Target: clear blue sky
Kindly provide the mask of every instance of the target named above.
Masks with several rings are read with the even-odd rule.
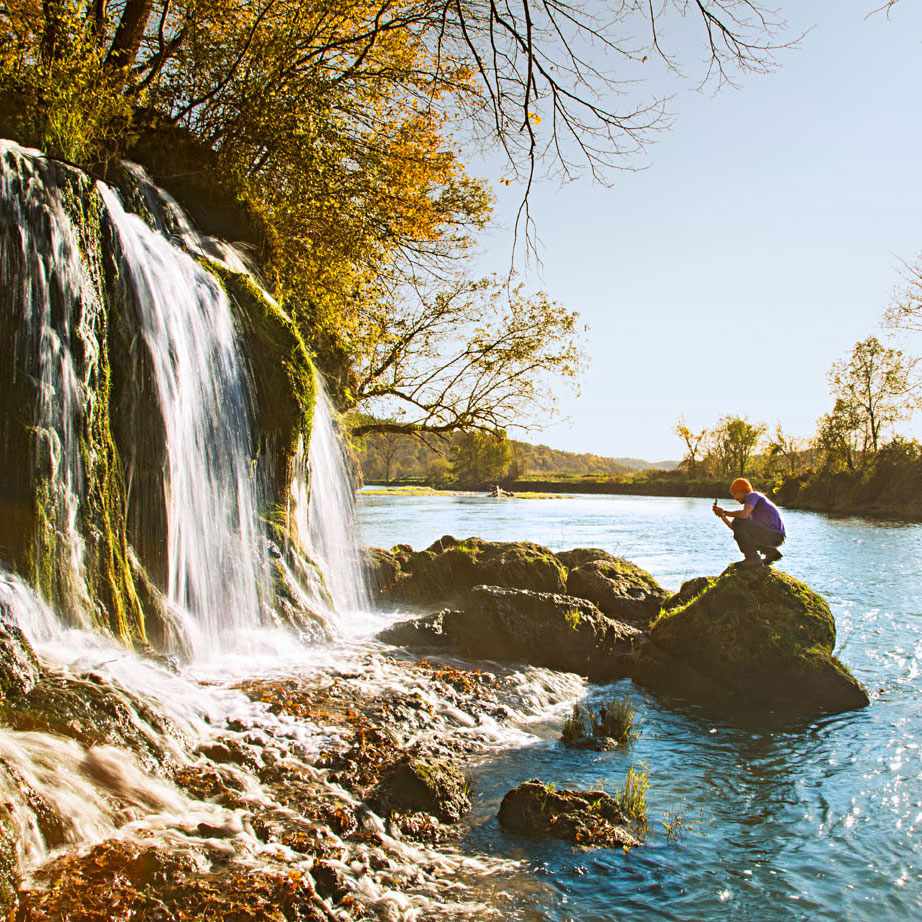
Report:
[[[671,428],[681,413],[693,427],[710,426],[724,413],[741,414],[807,437],[830,404],[825,373],[857,340],[880,332],[880,317],[899,281],[899,259],[912,259],[922,248],[922,4],[903,0],[890,16],[865,17],[875,0],[777,0],[794,32],[813,27],[796,50],[780,52],[777,73],[744,77],[740,88],[705,94],[656,70],[647,92],[673,93],[674,126],[638,161],[646,170],[619,176],[611,189],[582,180],[565,185],[544,181],[532,196],[544,265],[527,273],[526,281],[580,312],[589,327],[590,365],[577,400],[561,391],[564,420],[527,439],[570,450],[661,459],[682,453]],[[479,269],[507,269],[517,191],[498,188],[497,225],[485,240]],[[684,60],[686,73],[698,76],[694,60]],[[918,418],[908,431],[922,433]]]

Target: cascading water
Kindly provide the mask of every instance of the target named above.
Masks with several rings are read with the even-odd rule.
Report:
[[[299,535],[310,553],[320,566],[342,628],[342,615],[370,611],[371,604],[365,578],[357,527],[354,514],[355,506],[353,483],[348,460],[334,422],[332,405],[321,378],[318,374],[315,378],[316,401],[309,448],[306,453],[302,443],[296,457],[296,470],[292,490],[295,520]]]
[[[444,701],[449,685],[434,693],[426,670],[413,672],[376,648],[354,642],[369,607],[355,530],[352,484],[330,401],[318,376],[310,442],[286,459],[294,478],[282,495],[288,497],[289,548],[275,529],[270,450],[295,442],[257,436],[254,390],[234,309],[222,284],[192,257],[220,258],[236,272],[231,250],[198,237],[177,205],[157,191],[136,167],[128,169],[149,207],[149,223],[128,212],[117,192],[37,153],[5,143],[0,148],[0,266],[11,309],[0,314],[0,336],[14,345],[12,363],[0,367],[1,409],[0,557],[19,571],[0,570],[0,905],[7,908],[10,851],[36,906],[63,861],[100,842],[153,855],[151,869],[175,857],[197,884],[232,867],[239,875],[274,874],[293,892],[323,858],[348,888],[361,916],[413,920],[437,917],[450,892],[450,916],[487,917],[483,904],[469,898],[458,877],[509,873],[514,862],[466,856],[396,839],[353,793],[327,778],[319,757],[352,731],[322,726],[310,707],[294,714],[269,708],[261,694],[306,683],[308,702],[316,687],[353,680],[355,696],[425,703],[425,725],[411,734],[461,738],[466,751],[525,742],[527,734],[505,728],[490,711]],[[102,609],[119,598],[113,579],[119,553],[128,575],[121,586],[149,618],[161,599],[181,619],[197,659],[185,665],[163,664],[137,655],[111,638],[118,620]],[[580,680],[538,672],[504,679],[504,713],[521,722],[581,692]],[[285,604],[307,613],[320,607],[352,642],[312,649],[273,627],[303,623],[277,616]],[[42,528],[32,555],[9,555],[9,526],[25,508],[22,522]],[[298,894],[316,918],[351,919],[307,884]],[[127,534],[142,538],[147,515],[154,519],[152,544],[163,543],[163,573],[147,574],[158,549],[129,547]],[[150,514],[133,474],[157,481]],[[340,835],[320,815],[360,824]],[[24,500],[40,481],[40,515]],[[129,464],[124,484],[119,469],[122,457],[138,460],[139,474]],[[247,695],[241,683],[255,678],[267,687]],[[138,434],[154,444],[135,448],[130,439]],[[178,229],[183,249],[167,238]]]
[[[126,214],[116,193],[104,186],[99,188],[123,252],[122,260],[152,364],[166,435],[167,469],[168,600],[181,611],[188,613],[201,634],[198,647],[220,648],[240,630],[259,626],[269,589],[267,540],[258,511],[266,496],[257,479],[251,423],[250,387],[227,295],[215,278],[135,215]]]
[[[87,380],[94,372],[99,350],[93,334],[93,319],[102,311],[97,286],[82,257],[79,234],[65,206],[63,193],[54,183],[44,161],[8,142],[0,142],[0,268],[8,302],[4,308],[8,318],[22,318],[13,336],[14,351],[3,360],[28,366],[34,387],[31,414],[34,469],[26,473],[38,481],[46,523],[44,532],[35,536],[34,557],[47,556],[43,589],[55,598],[71,619],[88,626],[91,603],[85,591],[84,544],[78,525],[79,503],[84,487],[84,468],[77,434],[87,401]],[[1,446],[5,478],[19,475],[24,459],[5,457],[7,445]],[[80,369],[73,350],[78,337],[83,361]]]

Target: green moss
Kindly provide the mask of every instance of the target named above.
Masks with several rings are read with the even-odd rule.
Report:
[[[270,469],[274,475],[274,497],[287,497],[292,475],[292,464],[299,445],[309,443],[317,393],[317,374],[312,355],[296,325],[281,307],[263,291],[250,275],[232,271],[226,265],[202,258],[199,263],[221,283],[232,302],[256,388],[257,426],[261,439],[260,450],[270,455]]]
[[[80,446],[86,484],[82,508],[82,533],[87,536],[86,587],[95,608],[94,614],[98,623],[128,644],[146,644],[145,618],[135,585],[129,558],[125,513],[127,502],[123,466],[112,432],[111,415],[112,376],[107,291],[103,262],[101,219],[103,203],[87,179],[66,200],[71,219],[77,231],[83,263],[93,278],[99,299],[98,304],[84,302],[75,329],[83,354],[83,380],[87,395]]]
[[[712,696],[720,687],[734,698],[742,694],[746,701],[800,712],[841,710],[867,705],[867,693],[833,654],[836,639],[835,622],[827,603],[806,585],[787,574],[766,568],[733,567],[715,579],[691,581],[667,605],[651,629],[653,646],[673,657],[677,667],[657,679],[662,685],[683,684],[682,671],[686,666],[710,681],[712,688],[701,687],[701,695]],[[694,697],[700,693],[686,683]]]

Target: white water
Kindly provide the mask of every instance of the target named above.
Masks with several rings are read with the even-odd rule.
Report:
[[[265,472],[257,462],[252,426],[252,390],[227,293],[177,242],[195,254],[219,257],[235,272],[246,268],[234,248],[198,234],[176,202],[152,184],[139,166],[128,167],[159,227],[152,228],[136,215],[127,212],[119,195],[102,183],[95,184],[102,203],[102,219],[112,226],[121,252],[113,254],[135,315],[141,347],[147,352],[166,440],[163,478],[166,501],[166,597],[195,656],[202,657],[252,644],[252,632],[272,622],[273,591],[268,530],[263,519],[269,498]],[[37,380],[39,396],[35,412],[36,456],[53,493],[51,506],[63,556],[54,571],[66,582],[58,594],[77,602],[71,620],[88,627],[92,619],[84,572],[80,512],[85,483],[79,439],[83,410],[93,395],[79,375],[73,352],[78,332],[85,377],[94,371],[97,358],[89,320],[103,309],[100,299],[101,266],[90,264],[54,180],[56,167],[37,153],[3,141],[0,203],[17,234],[2,235],[4,277],[17,280],[26,320],[21,334],[28,373]],[[299,450],[292,492],[293,521],[318,570],[290,553],[280,562],[293,596],[305,611],[322,610],[330,623],[354,629],[369,609],[353,515],[354,499],[348,464],[334,422],[329,400],[319,376],[311,446]]]
[[[355,498],[349,463],[334,423],[332,405],[320,375],[315,375],[316,402],[309,448],[305,456],[303,444],[299,447],[292,490],[295,523],[301,540],[322,569],[335,611],[341,614],[367,612],[372,608],[365,578],[355,516]],[[338,627],[344,627],[340,617]]]
[[[99,294],[92,276],[81,255],[79,237],[45,161],[11,143],[0,141],[0,220],[6,226],[0,236],[0,280],[11,303],[3,307],[13,315],[20,314],[26,321],[17,336],[16,351],[31,358],[31,372],[38,394],[32,410],[35,444],[36,477],[44,477],[49,495],[44,509],[55,532],[59,558],[54,572],[67,583],[56,587],[61,598],[68,600],[68,616],[79,623],[90,624],[90,602],[84,587],[84,543],[78,528],[79,500],[84,488],[84,472],[78,442],[79,424],[87,394],[72,348],[78,332],[83,356],[83,374],[89,379],[98,358],[97,345],[91,333],[91,318],[100,312]],[[16,362],[15,354],[3,360]]]
[[[262,606],[270,591],[266,539],[258,510],[265,495],[256,479],[249,384],[228,298],[221,285],[191,258],[145,224],[138,216],[127,214],[113,190],[99,186],[123,250],[122,263],[130,281],[144,337],[152,362],[167,439],[168,601],[190,614],[201,635],[192,639],[197,653],[224,648],[239,631],[262,624]]]
[[[141,699],[173,732],[159,735],[141,721],[139,727],[166,751],[165,763],[152,769],[135,753],[112,746],[85,747],[64,737],[0,728],[0,791],[17,834],[17,846],[26,881],[59,852],[46,841],[35,812],[35,795],[57,819],[64,850],[84,849],[109,838],[188,853],[203,873],[228,861],[279,872],[311,872],[311,859],[255,836],[249,816],[275,811],[288,812],[248,769],[235,766],[217,766],[237,779],[247,809],[229,808],[191,797],[168,780],[164,767],[210,765],[198,750],[212,741],[231,739],[258,746],[261,758],[289,764],[291,771],[311,780],[359,812],[373,839],[364,843],[324,833],[342,860],[332,859],[358,901],[385,918],[412,922],[443,917],[496,918],[499,914],[475,898],[472,885],[481,890],[522,870],[518,862],[485,856],[465,856],[451,848],[435,849],[394,839],[385,823],[313,766],[320,752],[338,745],[339,733],[306,719],[277,714],[235,689],[238,682],[249,677],[270,677],[296,686],[305,674],[328,682],[347,674],[358,698],[397,695],[419,702],[428,714],[419,730],[395,728],[395,742],[407,747],[428,734],[443,741],[453,738],[482,753],[535,742],[526,724],[570,704],[585,691],[579,678],[538,669],[507,673],[503,702],[513,727],[482,714],[470,713],[440,698],[423,677],[400,666],[367,641],[310,648],[273,648],[271,632],[265,632],[262,655],[222,655],[204,667],[188,666],[177,674],[127,651],[101,636],[73,629],[35,644],[46,665],[75,681],[102,682],[116,694]],[[0,573],[0,603],[29,635],[38,638],[44,633],[47,608],[20,579]]]

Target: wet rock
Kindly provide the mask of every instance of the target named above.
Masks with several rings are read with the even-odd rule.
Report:
[[[166,919],[261,920],[274,922],[321,922],[330,918],[309,877],[301,872],[283,873],[259,870],[233,863],[202,873],[208,859],[191,849],[147,847],[115,839],[97,844],[87,852],[72,853],[54,859],[37,871],[35,884],[20,891],[19,922],[40,922],[51,919],[91,920],[132,919],[141,922],[161,922]]]
[[[444,536],[424,551],[414,552],[405,546],[397,546],[390,552],[373,549],[368,554],[368,565],[378,597],[385,602],[416,605],[452,605],[464,598],[467,592],[477,585],[492,585],[543,592],[565,592],[566,570],[554,554],[544,547],[530,542],[489,542],[475,537],[460,541],[450,536]]]
[[[869,702],[866,690],[833,654],[836,637],[834,618],[826,602],[805,584],[786,574],[765,567],[747,568],[731,566],[719,578],[693,581],[668,601],[637,661],[636,677],[652,689],[715,705],[726,711],[729,707],[772,711],[787,715],[809,715],[843,711],[866,706]]]
[[[442,758],[411,758],[403,758],[383,777],[373,798],[375,803],[384,806],[389,810],[422,811],[450,823],[457,822],[470,808],[467,783],[463,772],[457,762]]]
[[[600,791],[558,791],[534,778],[508,792],[503,799],[499,812],[499,821],[504,830],[521,835],[556,838],[583,846],[632,848],[642,844],[631,829],[631,822],[624,813],[617,798]]]
[[[627,675],[628,659],[641,634],[638,629],[606,617],[589,601],[565,595],[480,585],[470,592],[463,611],[449,610],[411,622],[401,622],[378,635],[386,642],[411,646],[439,646],[452,649],[469,658],[521,662],[585,675],[594,680],[607,680]]]
[[[41,673],[41,668],[30,645],[16,624],[12,615],[4,605],[0,604],[0,699],[20,700],[29,694],[38,683]]]
[[[15,832],[7,818],[7,809],[4,805],[0,805],[0,911],[4,918],[15,908],[17,901],[16,893],[18,880],[17,839]]]
[[[336,904],[351,892],[343,874],[329,862],[319,861],[313,865],[311,872],[317,892],[324,898],[329,898]]]
[[[588,560],[572,567],[567,576],[567,594],[587,599],[595,603],[603,613],[626,623],[645,629],[650,620],[655,617],[668,594],[647,571],[624,559],[606,555],[603,559]]]
[[[456,634],[457,626],[465,617],[465,612],[449,609],[445,609],[429,616],[398,622],[379,634],[379,639],[398,646],[404,646],[414,649],[452,649],[458,646],[459,638]]]
[[[102,683],[92,675],[75,677],[44,668],[27,694],[0,701],[0,719],[11,728],[25,732],[37,731],[60,735],[76,740],[88,747],[107,745],[119,746],[135,753],[146,768],[158,773],[171,762],[166,738],[178,732],[139,697],[115,685]]]

